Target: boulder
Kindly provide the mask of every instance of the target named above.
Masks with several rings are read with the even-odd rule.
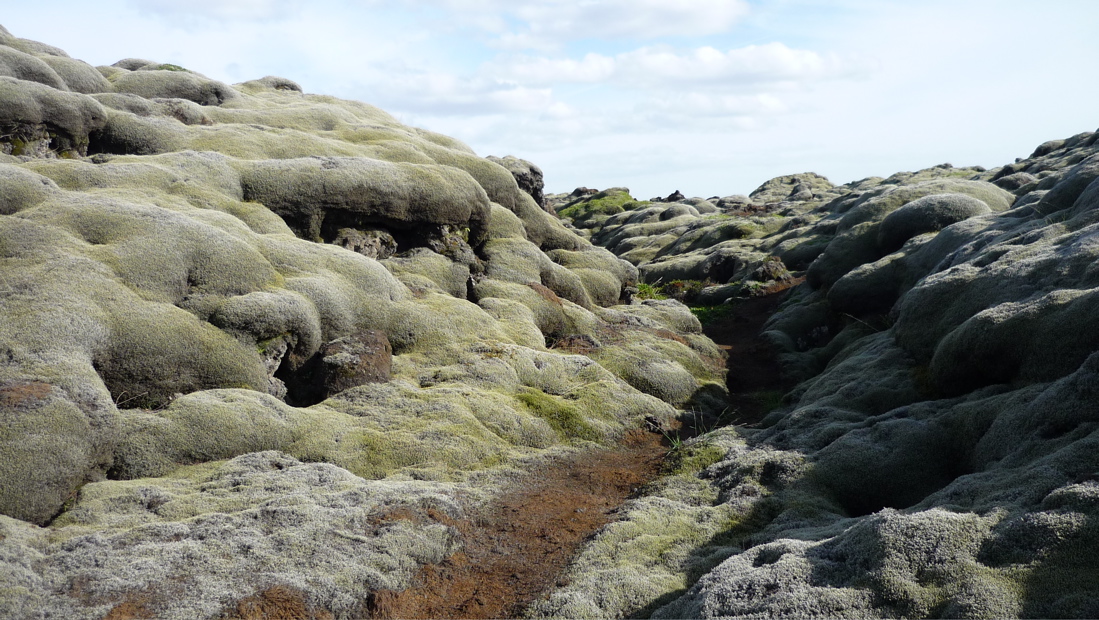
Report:
[[[338,230],[332,243],[371,258],[381,260],[391,256],[397,251],[397,242],[389,232],[383,229],[373,228],[362,230],[351,228],[346,228]]]
[[[769,203],[798,200],[803,201],[812,199],[815,193],[822,193],[833,188],[833,184],[826,177],[810,172],[800,174],[780,176],[769,180],[753,191],[749,196],[752,201],[760,203]],[[731,197],[735,200],[728,201],[732,204],[740,203],[739,197]]]
[[[1034,175],[1024,172],[1016,172],[994,180],[993,183],[1000,187],[1013,192],[1018,190],[1033,183],[1037,183],[1039,179]]]
[[[216,106],[230,100],[238,98],[239,94],[231,87],[223,83],[183,70],[172,69],[168,70],[137,70],[117,75],[112,82],[117,92],[134,94],[147,98],[181,98],[206,106]]]
[[[489,201],[483,189],[467,173],[449,166],[395,163],[359,158],[316,158],[277,160],[236,163],[240,171],[245,200],[258,201],[282,216],[300,237],[311,240],[334,239],[341,229],[374,224],[405,231],[424,225],[450,225],[470,228],[470,239],[477,243],[489,214]]]
[[[51,66],[41,59],[32,55],[4,45],[0,45],[0,75],[21,80],[39,83],[58,90],[64,91],[69,90],[64,81]]]
[[[287,399],[291,404],[306,406],[319,402],[348,389],[369,383],[385,382],[391,379],[392,347],[384,332],[377,330],[367,330],[329,342],[322,346],[313,358],[307,361],[294,371],[281,374],[287,388]]]
[[[917,235],[930,232],[937,232],[947,226],[975,216],[992,212],[988,205],[976,198],[962,194],[933,194],[912,201],[890,213],[883,219],[878,230],[878,244],[882,254],[888,254],[898,249],[908,240]]]
[[[0,150],[9,154],[39,156],[87,155],[90,134],[105,126],[108,112],[95,100],[82,94],[64,92],[46,85],[9,77],[0,77],[0,127],[4,128],[5,137],[0,140]]]
[[[236,85],[236,88],[250,91],[255,89],[303,93],[302,87],[296,82],[287,78],[276,76],[266,76],[256,80],[252,80]]]
[[[43,55],[38,57],[52,69],[61,79],[67,89],[75,92],[87,94],[112,92],[115,88],[100,72],[86,62],[64,56],[50,55]]]
[[[527,194],[541,207],[550,213],[554,213],[547,205],[544,194],[544,183],[542,170],[536,165],[528,161],[509,155],[502,158],[489,155],[486,159],[500,165],[509,171],[515,179],[520,190]]]

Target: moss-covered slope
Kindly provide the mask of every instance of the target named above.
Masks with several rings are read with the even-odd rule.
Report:
[[[231,86],[182,67],[133,58],[95,69],[48,45],[17,38],[0,28],[0,439],[0,616],[98,617],[141,596],[143,613],[164,617],[208,617],[267,587],[289,587],[313,607],[344,617],[360,617],[373,589],[402,589],[419,566],[450,554],[462,543],[439,520],[462,517],[455,496],[474,502],[489,496],[501,478],[546,454],[607,444],[644,420],[669,421],[680,407],[719,407],[723,381],[720,353],[682,304],[628,305],[637,269],[568,229],[518,185],[512,173],[451,138],[407,126],[368,104],[309,94],[291,80],[271,76]],[[412,516],[396,526],[384,517],[393,511]],[[336,346],[348,342],[374,342],[373,348]]]
[[[1043,144],[1030,157],[993,170],[944,166],[834,187],[815,175],[781,176],[746,197],[711,198],[720,213],[699,213],[688,200],[611,215],[590,227],[592,238],[638,266],[641,278],[666,290],[670,278],[699,280],[696,303],[737,303],[737,298],[767,292],[775,273],[806,276],[761,334],[778,349],[786,374],[800,382],[758,427],[714,430],[676,449],[706,458],[696,475],[672,475],[629,508],[624,521],[604,530],[573,563],[567,582],[534,610],[548,616],[754,617],[1092,617],[1099,611],[1097,518],[1099,417],[1099,287],[1099,132]],[[728,239],[729,226],[747,233]]]

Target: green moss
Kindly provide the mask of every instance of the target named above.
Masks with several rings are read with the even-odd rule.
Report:
[[[768,412],[772,411],[782,405],[784,393],[780,390],[767,390],[763,391],[752,392],[744,395],[745,398],[759,404],[764,411]]]
[[[113,81],[118,92],[135,94],[147,99],[156,98],[177,98],[189,100],[202,105],[220,105],[227,101],[240,98],[240,94],[229,86],[223,83],[208,79],[185,70],[171,69],[133,71],[120,75]]]
[[[711,324],[728,317],[732,314],[733,307],[730,303],[711,306],[695,306],[689,307],[692,313],[699,321],[704,326]]]
[[[1094,613],[1094,602],[1099,595],[1099,560],[1094,551],[1099,545],[1099,528],[1096,517],[1092,516],[1081,531],[1061,544],[1032,570],[1021,583],[1025,592],[1023,617],[1082,617]]]
[[[747,537],[762,530],[776,518],[785,509],[782,501],[773,497],[765,497],[752,504],[751,509],[744,513],[737,513],[729,516],[721,526],[709,544],[717,546],[744,546]]]
[[[151,70],[155,70],[178,71],[187,72],[188,70],[178,65],[172,64],[161,64],[148,68]]]
[[[568,205],[559,211],[557,215],[579,221],[585,221],[597,216],[608,216],[627,211],[646,207],[652,204],[647,201],[636,201],[625,191],[612,191],[595,194],[590,200],[582,200]]]
[[[600,440],[600,435],[594,427],[584,419],[576,408],[560,399],[531,388],[521,388],[516,397],[522,403],[535,415],[543,419],[558,433],[564,438],[596,441]]]
[[[393,433],[382,433],[371,429],[343,438],[357,447],[357,457],[346,464],[348,470],[364,478],[371,479],[379,479],[402,467],[421,465],[430,458],[421,445],[411,442]]]
[[[727,453],[727,449],[710,443],[703,443],[687,445],[677,442],[673,438],[673,448],[669,453],[665,465],[666,471],[672,475],[694,474],[722,460]]]

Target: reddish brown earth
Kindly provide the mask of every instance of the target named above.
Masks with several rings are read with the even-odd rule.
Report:
[[[458,522],[435,517],[460,531],[464,548],[439,565],[425,566],[415,587],[399,592],[377,591],[369,606],[374,618],[513,618],[549,588],[555,585],[575,552],[596,530],[615,519],[615,510],[632,494],[658,474],[666,449],[663,435],[639,430],[630,432],[616,448],[571,455],[537,469],[468,520]]]
[[[555,586],[562,586],[561,576],[580,546],[602,526],[616,519],[616,511],[627,499],[659,474],[669,443],[663,433],[634,430],[613,448],[574,454],[541,464],[467,519],[458,521],[438,512],[389,514],[379,518],[378,524],[398,519],[431,520],[453,527],[461,537],[462,549],[441,563],[424,567],[412,588],[402,591],[377,591],[364,605],[364,615],[377,619],[418,618],[513,618]],[[759,421],[773,405],[774,398],[791,387],[782,380],[776,351],[758,336],[768,318],[800,279],[776,287],[765,295],[737,301],[728,314],[706,326],[703,331],[728,353],[727,367],[732,416],[721,421],[748,425]],[[275,587],[240,601],[222,615],[227,618],[274,618],[316,620],[333,617],[326,610],[311,608],[298,590]],[[115,607],[110,618],[144,618],[148,609],[136,599]],[[680,433],[687,437],[698,432],[688,422]]]
[[[615,510],[635,491],[658,474],[667,448],[663,435],[635,430],[615,449],[574,455],[538,469],[468,521],[458,522],[432,515],[460,531],[464,549],[439,565],[425,567],[415,587],[402,592],[377,592],[369,606],[374,618],[514,618],[531,603],[554,586],[566,585],[558,580],[579,547],[601,527],[615,518]],[[770,401],[790,387],[782,379],[776,351],[759,337],[765,322],[786,296],[789,288],[803,281],[798,279],[776,287],[766,295],[738,301],[728,315],[705,327],[705,333],[728,352],[728,383],[734,417],[724,422],[755,423],[774,405]],[[692,435],[695,429],[683,428],[683,433]]]

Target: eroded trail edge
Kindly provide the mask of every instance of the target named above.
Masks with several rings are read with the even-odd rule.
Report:
[[[373,618],[515,618],[542,593],[554,586],[581,544],[602,526],[616,519],[616,510],[639,488],[656,477],[667,450],[662,434],[636,430],[629,432],[615,448],[578,453],[551,462],[526,476],[468,519],[457,521],[436,517],[459,532],[463,549],[438,565],[425,566],[414,587],[400,592],[376,591],[369,607]]]
[[[804,277],[798,277],[773,288],[768,294],[737,301],[729,315],[704,326],[702,332],[727,353],[727,385],[732,415],[722,422],[751,425],[758,422],[775,406],[780,396],[794,386],[784,374],[774,346],[760,336],[766,323],[790,293],[790,289],[804,282]]]

